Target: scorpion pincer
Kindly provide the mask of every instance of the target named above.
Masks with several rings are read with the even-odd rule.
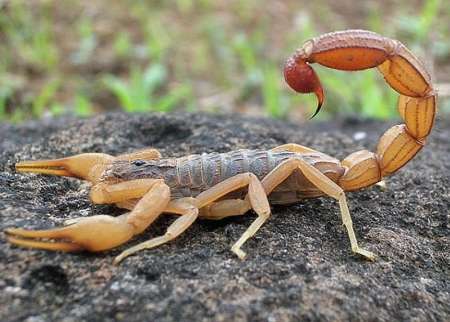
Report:
[[[398,108],[404,124],[391,127],[380,139],[375,153],[364,150],[350,154],[342,162],[309,148],[292,143],[283,145],[267,151],[241,150],[225,153],[215,153],[174,158],[162,158],[157,150],[149,149],[114,157],[106,154],[90,153],[52,160],[17,162],[16,171],[75,177],[90,181],[92,185],[90,196],[92,202],[99,204],[115,204],[130,211],[118,217],[103,215],[72,219],[62,228],[43,230],[30,230],[11,228],[6,230],[8,241],[16,245],[59,251],[103,251],[119,246],[142,232],[162,213],[170,213],[179,215],[163,235],[149,240],[128,249],[115,258],[115,263],[140,250],[152,248],[176,238],[192,225],[198,217],[216,219],[244,214],[252,208],[258,216],[230,249],[242,260],[246,255],[241,246],[257,232],[271,215],[270,203],[293,203],[302,199],[327,195],[339,201],[342,219],[347,231],[352,251],[372,261],[375,257],[373,253],[358,246],[344,192],[371,186],[400,169],[422,149],[434,123],[437,95],[433,89],[430,77],[422,63],[401,43],[369,31],[349,30],[329,33],[309,40],[288,59],[284,68],[285,81],[296,91],[302,93],[315,93],[318,99],[318,112],[324,100],[323,88],[310,64],[316,63],[339,70],[354,71],[377,67],[389,85],[400,94]]]

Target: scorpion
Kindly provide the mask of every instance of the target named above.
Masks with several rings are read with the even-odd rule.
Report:
[[[95,252],[111,249],[125,243],[142,232],[163,213],[179,215],[163,234],[125,250],[113,259],[116,265],[129,255],[167,243],[182,234],[199,218],[216,220],[231,216],[243,215],[252,209],[258,216],[230,249],[242,260],[247,254],[240,247],[255,234],[271,215],[270,204],[291,204],[306,198],[328,196],[338,200],[343,224],[349,237],[352,252],[374,261],[375,254],[359,246],[354,231],[345,193],[370,186],[399,170],[422,149],[434,123],[437,95],[432,86],[431,78],[422,62],[400,42],[366,30],[344,30],[325,34],[307,41],[285,62],[284,77],[289,86],[298,93],[315,93],[318,101],[316,116],[324,101],[324,93],[320,80],[310,64],[317,63],[336,70],[355,71],[377,67],[388,84],[399,94],[398,109],[405,124],[393,126],[383,134],[374,153],[364,150],[352,153],[342,161],[307,147],[292,143],[285,144],[269,150],[239,150],[226,153],[213,153],[173,158],[162,158],[158,150],[150,148],[114,157],[104,153],[86,153],[60,159],[19,162],[15,164],[16,171],[73,177],[86,180],[92,184],[90,198],[94,204],[113,204],[130,211],[119,216],[98,215],[67,220],[64,227],[45,230],[29,230],[11,227],[5,231],[9,243],[26,247],[68,252],[85,250]]]

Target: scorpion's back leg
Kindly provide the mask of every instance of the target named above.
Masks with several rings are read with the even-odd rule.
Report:
[[[132,210],[135,206],[139,200],[140,199],[128,199],[130,200],[126,200],[118,202],[115,203],[117,207],[124,209]]]
[[[288,143],[276,147],[270,150],[275,152],[286,151],[298,153],[304,153],[313,152],[317,152],[317,151],[312,149],[298,144],[292,143]]]
[[[346,201],[344,191],[330,179],[308,163],[300,159],[289,159],[279,165],[266,176],[261,182],[267,196],[294,171],[299,170],[320,190],[339,201],[341,212],[343,222],[347,230],[351,243],[352,251],[361,255],[369,259],[374,259],[374,254],[359,247],[356,238],[352,225],[352,221]],[[225,200],[213,203],[202,209],[203,215],[207,218],[217,219],[229,216],[243,214],[251,208],[248,198],[244,200]],[[255,221],[233,246],[233,251],[239,254],[245,254],[239,249],[248,239],[254,235],[264,222],[259,217]]]
[[[227,199],[208,204],[208,205],[200,209],[200,217],[203,218],[213,220],[218,220],[222,219],[226,217],[243,215],[244,214],[251,209],[251,206],[248,199]]]
[[[69,251],[80,250],[99,251],[113,248],[124,243],[135,235],[140,233],[148,227],[165,209],[170,199],[170,191],[168,186],[161,180],[146,180],[139,189],[147,189],[136,192],[136,196],[140,193],[142,197],[131,212],[117,217],[102,215],[79,219],[73,224],[65,227],[54,229],[33,231],[21,229],[7,229],[8,240],[15,244],[28,247],[55,250]],[[126,190],[127,186],[119,186],[122,190],[115,190],[112,196],[120,196],[120,192]],[[39,240],[45,237],[46,241]]]
[[[174,200],[169,203],[164,211],[164,212],[175,213],[180,215],[168,228],[165,234],[134,246],[126,250],[116,257],[113,264],[118,264],[125,258],[141,250],[153,248],[168,242],[176,238],[192,225],[192,223],[198,218],[198,209],[195,204],[195,199],[191,198],[184,198],[182,199]]]
[[[352,225],[352,221],[347,204],[344,191],[339,186],[317,169],[302,159],[289,159],[279,165],[264,178],[262,182],[267,194],[270,193],[273,189],[286,179],[294,171],[298,169],[302,172],[309,181],[320,190],[329,196],[335,198],[339,203],[343,224],[345,225],[350,240],[352,251],[361,255],[368,259],[373,260],[376,256],[372,253],[359,247],[357,241]]]

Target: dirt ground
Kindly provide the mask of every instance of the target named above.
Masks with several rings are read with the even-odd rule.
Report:
[[[388,178],[386,191],[377,186],[347,195],[356,231],[362,246],[380,255],[375,263],[367,262],[351,254],[347,235],[341,225],[337,203],[326,197],[288,206],[273,206],[273,215],[253,239],[243,246],[250,256],[242,262],[230,251],[230,247],[255,218],[254,214],[218,221],[200,220],[174,242],[129,258],[118,267],[112,265],[113,258],[123,249],[162,233],[174,217],[164,216],[139,237],[115,250],[97,254],[69,254],[23,249],[6,244],[4,235],[0,235],[0,321],[7,321],[177,321],[291,321],[446,321],[450,320],[449,243],[450,175],[448,169],[450,150],[450,122],[439,119],[426,147],[413,161],[392,178]],[[89,185],[73,179],[16,174],[12,166],[17,160],[51,158],[86,152],[101,152],[117,154],[149,146],[159,148],[164,155],[180,156],[186,154],[246,148],[268,148],[288,142],[300,143],[341,158],[351,152],[364,147],[372,149],[381,134],[390,124],[353,119],[332,123],[313,123],[300,125],[259,118],[197,114],[146,115],[107,114],[84,120],[66,119],[35,121],[19,125],[0,124],[0,228],[13,227],[43,228],[59,225],[68,218],[104,214],[118,214],[123,211],[111,206],[93,206],[88,199]]]

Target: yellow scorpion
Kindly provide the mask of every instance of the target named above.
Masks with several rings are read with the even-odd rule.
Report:
[[[317,63],[334,69],[353,71],[377,67],[389,85],[400,94],[397,106],[405,124],[393,126],[381,137],[375,153],[364,150],[352,153],[341,162],[320,152],[294,143],[286,144],[270,150],[240,150],[221,154],[217,153],[194,155],[178,158],[162,158],[157,150],[149,149],[114,157],[106,154],[90,153],[54,160],[28,161],[16,163],[16,171],[75,177],[92,182],[90,197],[95,204],[115,204],[130,211],[117,217],[102,215],[72,219],[64,227],[46,230],[30,230],[11,228],[6,230],[8,241],[21,246],[61,251],[103,251],[119,246],[145,230],[162,212],[180,215],[168,228],[165,234],[127,249],[114,259],[116,264],[131,254],[166,243],[180,235],[194,223],[197,218],[219,219],[230,216],[243,215],[252,208],[258,216],[230,249],[242,259],[247,255],[240,247],[257,232],[271,215],[270,203],[286,204],[296,202],[302,199],[327,195],[339,201],[341,216],[349,237],[352,251],[370,260],[374,259],[375,255],[359,246],[353,228],[345,193],[373,185],[402,167],[423,147],[434,123],[437,95],[433,89],[430,77],[422,63],[401,43],[369,31],[349,30],[329,33],[309,40],[288,59],[284,68],[284,75],[287,82],[296,92],[315,93],[318,99],[318,112],[324,100],[323,88],[310,64]]]

